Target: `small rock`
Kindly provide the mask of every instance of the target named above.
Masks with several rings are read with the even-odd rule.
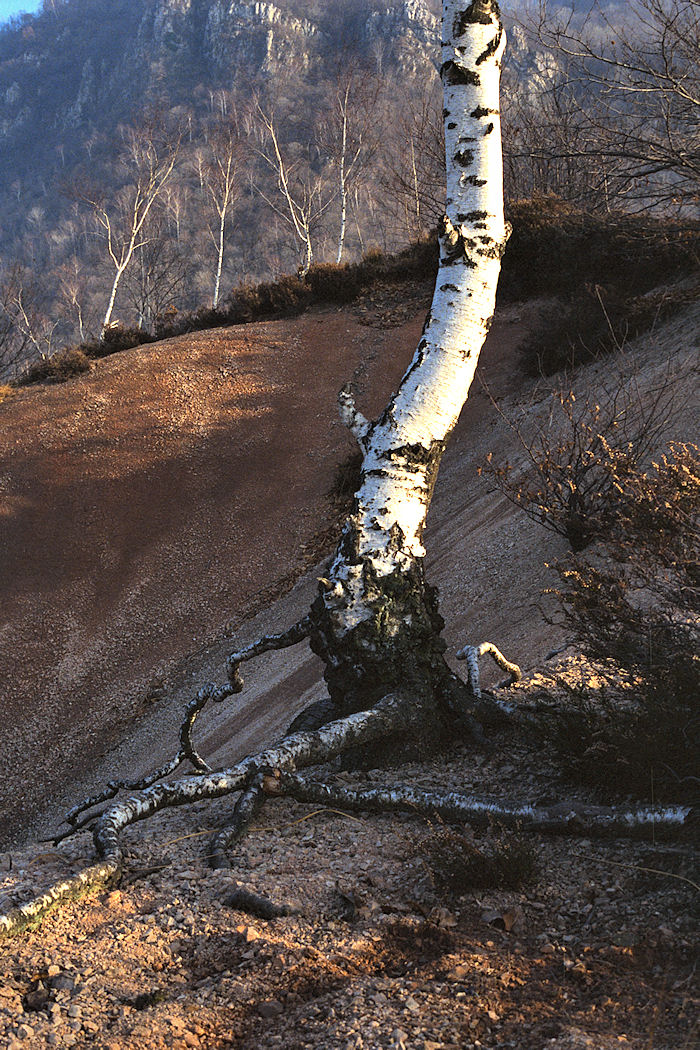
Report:
[[[236,926],[236,931],[248,944],[261,938],[261,935],[254,927],[242,925],[237,927]]]
[[[107,896],[105,902],[106,905],[111,908],[118,906],[122,900],[122,893],[118,890],[112,890]]]
[[[525,915],[523,909],[518,905],[514,905],[513,907],[503,911],[502,916],[506,932],[512,932],[518,935],[523,933],[525,929]]]
[[[68,1009],[67,1013],[69,1018],[77,1018],[81,1016],[82,1012],[81,1008],[75,1004],[71,1004]]]
[[[184,1043],[187,1047],[194,1048],[200,1047],[200,1041],[198,1037],[192,1032],[187,1031],[182,1035],[182,1039]]]
[[[50,978],[55,977],[60,974],[61,970],[57,964],[50,964],[47,969],[47,976]]]
[[[257,1009],[258,1014],[263,1018],[270,1019],[279,1016],[283,1011],[283,1006],[278,1000],[270,1000],[258,1004]]]
[[[60,973],[56,976],[51,978],[49,982],[52,989],[56,991],[66,991],[71,992],[74,990],[76,981],[66,973]]]
[[[412,1012],[416,1012],[419,1011],[420,1007],[417,1001],[411,996],[409,996],[405,1003],[405,1008]]]
[[[34,1028],[27,1024],[21,1024],[16,1031],[16,1035],[20,1040],[24,1040],[30,1038],[34,1035]]]

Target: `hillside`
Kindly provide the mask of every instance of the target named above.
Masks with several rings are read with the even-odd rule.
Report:
[[[162,1047],[475,1048],[680,1050],[692,1044],[691,903],[684,841],[671,848],[624,842],[538,841],[538,881],[516,892],[485,888],[454,900],[438,893],[424,859],[438,829],[409,817],[349,817],[285,802],[268,808],[234,856],[231,872],[209,872],[205,844],[231,808],[225,800],[128,833],[134,873],[117,892],[69,906],[25,940],[1,947],[6,976],[0,1010],[9,1046]],[[354,372],[365,412],[375,413],[412,352],[425,308],[422,288],[385,300],[311,312],[298,319],[191,336],[118,355],[64,387],[27,390],[1,407],[8,443],[16,573],[38,528],[31,598],[43,612],[24,629],[20,608],[5,633],[17,682],[3,782],[47,806],[33,823],[35,834],[48,831],[60,810],[110,777],[137,774],[172,753],[181,705],[203,681],[220,678],[226,651],[265,632],[286,626],[307,603],[322,565],[313,565],[286,594],[286,581],[315,555],[330,512],[324,499],[336,464],[351,447],[334,418],[334,391]],[[520,373],[515,350],[541,310],[534,302],[500,310],[479,367],[490,396],[476,383],[441,470],[428,529],[429,573],[440,587],[449,650],[489,637],[527,669],[520,697],[535,696],[565,637],[542,617],[541,590],[555,579],[546,565],[565,548],[495,493],[490,478],[475,476],[488,451],[519,463],[517,440],[506,420],[520,412],[547,421],[550,390]],[[445,759],[379,773],[338,774],[342,783],[456,784],[485,794],[543,800],[578,794],[547,749],[502,731],[486,755],[459,744]],[[239,702],[206,718],[197,739],[214,763],[227,763],[281,732],[293,712],[320,694],[319,665],[303,646],[256,661]],[[700,312],[686,307],[634,350],[633,382],[644,398],[671,369],[688,390],[696,381]],[[83,837],[58,847],[11,848],[4,856],[3,899],[22,897],[85,860],[90,843]],[[301,908],[301,914],[265,922],[225,905],[238,880]],[[150,705],[120,745],[98,758],[139,709],[151,667],[169,680],[173,700]],[[611,372],[609,361],[580,370],[576,391],[591,396]],[[674,437],[698,437],[693,401],[674,417]],[[55,470],[37,478],[37,461],[55,447]],[[41,419],[35,438],[27,432],[27,411]],[[217,633],[224,620],[234,620],[228,639]],[[30,671],[41,674],[39,689],[30,693]],[[35,729],[19,735],[30,709]]]

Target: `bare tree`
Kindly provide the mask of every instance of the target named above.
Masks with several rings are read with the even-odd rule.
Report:
[[[127,299],[135,310],[138,328],[152,331],[156,319],[181,302],[185,285],[187,269],[184,259],[176,244],[168,235],[167,224],[161,210],[153,211],[145,229],[141,244],[136,248],[132,266],[124,273],[124,288]]]
[[[336,168],[337,188],[340,211],[336,263],[342,262],[346,239],[349,205],[353,191],[375,155],[379,137],[377,110],[380,82],[365,71],[354,68],[350,62],[344,62],[337,78],[330,108],[326,115],[320,120],[317,132],[318,140]]]
[[[222,108],[220,120],[207,131],[207,144],[196,152],[195,163],[200,185],[215,218],[214,223],[207,226],[216,250],[216,263],[212,305],[215,309],[219,304],[221,281],[226,245],[227,224],[241,191],[240,168],[243,156],[243,142],[235,116],[228,103]]]
[[[64,306],[74,315],[80,340],[85,342],[87,331],[86,317],[87,285],[87,276],[83,265],[77,256],[73,256],[60,267],[58,274],[58,287],[60,299]]]
[[[145,117],[138,126],[122,129],[123,142],[117,162],[124,179],[121,189],[113,195],[84,186],[77,187],[75,193],[91,210],[105,245],[114,273],[110,294],[102,323],[103,330],[110,324],[120,283],[131,263],[137,250],[146,243],[146,224],[156,203],[161,197],[173,174],[179,152],[180,136],[167,133],[157,114]]]
[[[697,210],[700,189],[700,0],[631,0],[621,9],[609,10],[596,1],[581,23],[572,12],[554,11],[541,0],[534,28],[540,42],[562,61],[562,75],[574,91],[579,115],[589,132],[588,139],[576,143],[576,153],[594,159],[606,158],[608,190],[628,207],[641,208],[656,205],[665,208],[683,206]]]
[[[26,357],[31,346],[31,342],[28,327],[23,322],[23,312],[22,303],[23,297],[22,270],[16,265],[0,279],[0,378],[7,378],[13,368]]]
[[[257,112],[260,141],[257,152],[275,178],[278,201],[258,182],[256,190],[278,217],[291,229],[296,240],[303,250],[304,260],[299,270],[303,274],[307,273],[314,260],[312,237],[322,218],[332,203],[335,195],[327,190],[327,180],[320,158],[312,156],[316,149],[311,138],[305,145],[297,143],[297,158],[291,159],[281,143],[275,114],[258,105]]]
[[[40,304],[40,295],[36,283],[26,269],[16,263],[4,276],[0,275],[0,377],[9,378],[19,366],[33,358],[50,356],[53,348],[53,338],[58,323],[49,319]]]
[[[447,665],[436,591],[425,582],[423,529],[442,453],[465,400],[492,316],[501,257],[509,233],[503,214],[498,78],[505,37],[496,0],[444,0],[442,70],[445,100],[448,199],[440,231],[440,264],[433,302],[415,355],[393,398],[375,423],[361,416],[347,387],[339,394],[341,417],[358,440],[363,459],[361,483],[334,556],[308,614],[282,634],[263,638],[228,658],[228,684],[205,686],[190,703],[175,758],[136,784],[111,783],[104,792],[75,807],[68,816],[72,831],[93,822],[98,862],[0,918],[0,933],[12,933],[35,921],[60,900],[119,878],[125,859],[119,835],[127,827],[169,807],[238,793],[232,825],[215,836],[212,853],[223,864],[227,847],[241,836],[266,797],[280,794],[336,806],[410,810],[483,825],[489,819],[547,830],[624,831],[654,822],[683,823],[686,809],[615,812],[576,805],[537,808],[511,802],[487,804],[455,792],[425,792],[409,786],[360,791],[312,780],[297,772],[354,749],[415,752],[467,730],[480,737],[477,717],[494,717],[504,706],[483,697],[478,686],[478,657],[489,652],[516,677],[521,673],[488,643],[460,652],[471,672],[468,686]],[[240,666],[261,653],[298,644],[307,639],[324,664],[329,699],[301,713],[283,741],[224,770],[212,771],[193,746],[192,727],[209,700],[224,700],[242,689]],[[188,760],[196,774],[163,783],[164,778]],[[110,801],[124,787],[131,792],[122,801]],[[260,902],[255,894],[246,892],[247,907]]]
[[[382,176],[385,207],[409,239],[414,239],[435,227],[444,210],[445,155],[444,140],[444,122],[441,115],[441,98],[433,86],[428,86],[419,94],[402,98],[396,114],[391,114],[384,144],[384,172]]]

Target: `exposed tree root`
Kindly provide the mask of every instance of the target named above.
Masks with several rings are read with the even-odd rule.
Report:
[[[509,661],[492,642],[484,642],[477,646],[466,646],[456,654],[456,659],[467,661],[468,683],[474,696],[480,700],[482,696],[480,684],[479,658],[485,655],[490,655],[498,666],[509,674],[510,679],[508,684],[516,684],[522,679],[522,673],[520,667],[516,664]]]
[[[323,763],[351,748],[375,743],[398,731],[406,732],[420,720],[420,706],[416,698],[394,695],[385,698],[373,708],[327,724],[312,732],[293,734],[274,746],[246,759],[232,768],[218,772],[201,773],[168,783],[154,784],[108,807],[95,817],[93,837],[99,860],[96,864],[75,875],[56,884],[45,893],[29,902],[0,915],[0,938],[14,935],[36,924],[60,903],[89,892],[94,892],[118,881],[123,871],[124,857],[120,841],[120,833],[131,824],[148,818],[165,809],[241,792],[247,800],[244,810],[256,804],[254,793],[248,790],[260,773],[273,769],[290,771]],[[245,828],[244,812],[239,812],[238,827]]]
[[[317,803],[327,806],[375,811],[407,811],[430,817],[437,816],[448,822],[484,827],[492,823],[552,834],[580,834],[588,836],[613,836],[651,833],[661,827],[669,829],[682,825],[690,810],[682,807],[635,807],[624,809],[596,806],[575,802],[564,802],[545,807],[509,802],[485,801],[450,791],[426,791],[401,785],[390,788],[357,789],[310,780],[295,774],[276,770],[264,779],[263,785],[267,794],[291,797],[299,801]]]
[[[224,829],[216,834],[212,840],[209,861],[211,867],[215,869],[223,869],[231,866],[226,852],[244,836],[251,822],[260,811],[265,803],[267,794],[263,786],[263,774],[257,774],[236,801],[232,822]]]
[[[285,632],[279,634],[264,636],[244,649],[230,654],[227,660],[227,671],[229,680],[233,692],[241,692],[244,683],[239,670],[240,665],[268,651],[279,650],[296,645],[308,637],[311,629],[311,617],[306,616],[292,626]],[[224,699],[223,695],[220,699]]]
[[[359,790],[307,780],[295,774],[298,769],[323,764],[346,751],[386,741],[419,725],[424,715],[420,697],[396,694],[384,698],[374,707],[328,723],[315,730],[291,734],[277,744],[221,772],[202,772],[170,783],[148,783],[172,762],[138,783],[146,786],[94,816],[93,835],[99,862],[70,878],[63,880],[35,899],[0,916],[0,939],[35,925],[59,903],[117,882],[123,871],[123,852],[119,837],[125,828],[166,809],[240,792],[231,826],[218,834],[213,845],[214,863],[226,865],[225,850],[242,836],[267,795],[286,795],[304,801],[339,807],[379,810],[406,810],[455,822],[483,825],[491,821],[550,833],[600,835],[642,834],[682,825],[689,811],[682,808],[620,810],[569,803],[540,808],[516,802],[486,802],[454,792],[429,792],[406,787]],[[205,687],[190,704],[181,737],[189,736],[197,713],[215,693],[214,687]],[[266,899],[245,889],[235,906],[261,914]],[[105,800],[105,791],[72,810],[69,815],[77,831],[77,814]]]

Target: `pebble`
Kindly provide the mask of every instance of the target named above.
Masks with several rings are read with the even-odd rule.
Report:
[[[279,1016],[283,1011],[283,1006],[278,1000],[268,1000],[268,1001],[257,1004],[257,1012],[261,1017],[269,1019]]]

